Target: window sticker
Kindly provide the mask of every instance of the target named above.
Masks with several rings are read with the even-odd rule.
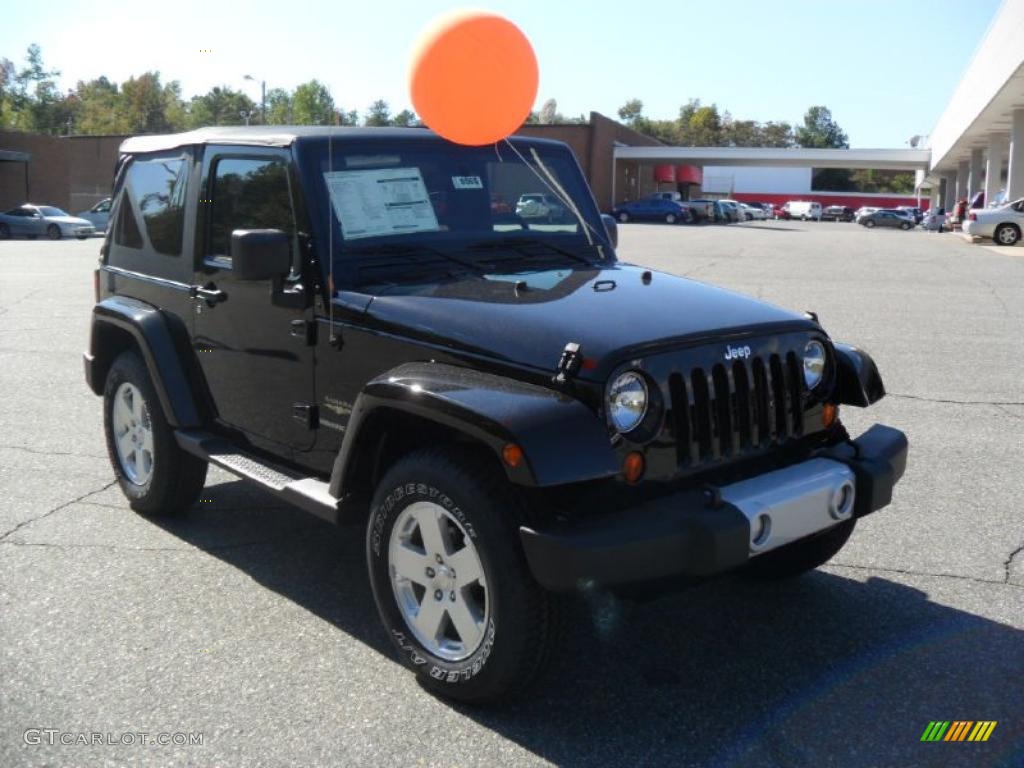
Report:
[[[325,172],[324,177],[335,212],[341,223],[343,237],[348,240],[380,236],[439,230],[439,225],[419,168],[402,168]]]
[[[452,182],[455,189],[463,190],[468,189],[483,189],[483,184],[481,178],[478,176],[452,176]]]

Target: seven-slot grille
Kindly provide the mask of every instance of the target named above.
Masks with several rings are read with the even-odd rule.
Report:
[[[695,367],[686,372],[672,372],[668,381],[670,407],[669,422],[675,439],[679,467],[689,467],[744,455],[803,433],[803,397],[805,385],[800,361],[794,351],[788,351],[715,364],[707,368]]]

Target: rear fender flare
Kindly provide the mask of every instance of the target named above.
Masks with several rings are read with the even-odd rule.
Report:
[[[172,329],[170,319],[156,307],[133,298],[114,296],[105,299],[94,307],[89,355],[93,371],[90,382],[95,394],[102,394],[107,371],[118,351],[109,345],[110,335],[104,331],[113,328],[129,333],[141,354],[149,372],[165,415],[172,426],[183,429],[200,427],[204,422],[182,355],[188,351],[187,330],[181,327],[176,334]]]

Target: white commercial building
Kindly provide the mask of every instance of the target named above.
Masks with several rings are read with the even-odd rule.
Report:
[[[933,203],[949,209],[960,199],[970,200],[980,192],[984,192],[986,205],[1002,193],[1008,201],[1024,197],[1024,0],[1005,0],[996,14],[945,110],[930,135],[931,158],[927,175],[920,180],[933,188]]]

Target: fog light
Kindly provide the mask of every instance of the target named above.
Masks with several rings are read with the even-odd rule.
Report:
[[[643,475],[645,467],[644,457],[642,453],[634,451],[627,454],[623,462],[623,475],[626,481],[632,484],[638,482]]]

